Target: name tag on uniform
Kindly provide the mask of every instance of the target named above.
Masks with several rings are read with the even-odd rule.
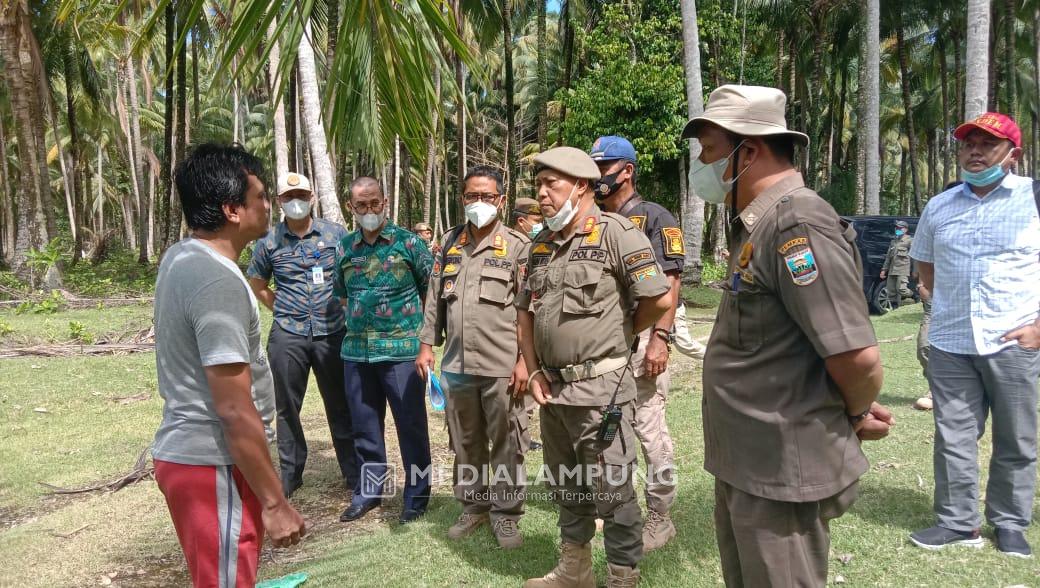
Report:
[[[312,283],[315,285],[321,285],[325,283],[324,272],[323,268],[319,266],[314,266],[311,271]]]

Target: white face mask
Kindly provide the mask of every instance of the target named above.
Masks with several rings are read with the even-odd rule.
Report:
[[[544,217],[545,224],[554,232],[558,232],[567,226],[577,212],[571,199],[576,189],[577,184],[575,183],[572,190],[563,206],[558,210],[556,215],[552,217]]]
[[[497,215],[498,211],[498,207],[479,201],[465,206],[465,213],[467,220],[477,228],[482,228],[493,222]]]
[[[371,232],[380,228],[384,221],[385,217],[385,211],[380,213],[372,213],[372,212],[361,215],[354,215],[359,225],[365,230]]]
[[[697,159],[693,162],[688,176],[689,186],[696,196],[709,203],[720,204],[724,202],[728,193],[732,190],[733,185],[743,172],[728,180],[722,179],[731,157],[743,145],[742,141],[729,155],[714,162],[706,164]]]
[[[308,216],[310,212],[311,204],[310,200],[293,199],[288,202],[280,205],[286,217],[295,220],[299,220]]]

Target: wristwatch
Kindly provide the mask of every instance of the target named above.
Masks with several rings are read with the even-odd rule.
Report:
[[[654,328],[653,333],[657,336],[662,339],[669,344],[675,344],[675,336],[670,330],[662,328]]]
[[[857,415],[850,415],[848,416],[850,423],[854,425],[858,423],[867,417],[871,412],[869,408],[862,413]]]

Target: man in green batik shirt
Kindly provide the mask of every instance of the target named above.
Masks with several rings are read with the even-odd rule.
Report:
[[[431,460],[423,382],[413,367],[420,345],[418,336],[423,324],[422,299],[425,295],[434,260],[425,242],[413,233],[387,220],[387,201],[378,182],[372,177],[359,177],[351,184],[349,206],[359,227],[339,242],[334,273],[334,292],[344,304],[346,326],[341,353],[344,364],[345,389],[355,435],[355,449],[361,473],[351,504],[341,516],[343,522],[357,520],[380,504],[386,477],[386,455],[383,428],[387,403],[393,415],[405,469],[404,476],[403,508],[399,518],[402,523],[414,521],[425,513],[430,493],[429,467]]]

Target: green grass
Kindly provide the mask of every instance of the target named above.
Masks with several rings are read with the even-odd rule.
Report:
[[[141,354],[123,357],[0,360],[0,554],[6,573],[0,585],[43,586],[96,586],[102,574],[117,573],[114,584],[130,586],[182,585],[186,576],[161,494],[150,480],[115,493],[56,499],[45,495],[37,480],[71,487],[113,477],[128,470],[141,447],[150,440],[161,414],[155,391],[154,355]],[[303,412],[311,453],[304,486],[294,498],[313,531],[302,545],[290,550],[265,550],[260,576],[270,578],[299,570],[311,574],[307,586],[517,586],[525,578],[543,574],[555,564],[558,538],[555,506],[543,501],[530,501],[521,524],[526,543],[518,551],[502,552],[485,529],[460,542],[449,542],[444,534],[459,512],[447,485],[436,485],[428,517],[406,528],[395,523],[401,501],[392,499],[383,509],[384,520],[374,515],[352,525],[338,523],[337,516],[346,505],[346,494],[340,486],[320,400],[312,383]],[[881,397],[894,411],[898,423],[889,439],[865,445],[872,467],[862,481],[860,498],[846,515],[832,523],[831,583],[840,574],[850,586],[1040,586],[1040,569],[1035,562],[1003,558],[992,548],[929,553],[909,545],[908,532],[932,524],[932,416],[912,410],[909,404],[927,389],[916,360],[913,339],[881,344],[887,380]],[[698,363],[677,355],[668,410],[669,424],[675,441],[680,487],[673,515],[680,533],[670,545],[649,555],[642,564],[644,586],[717,586],[721,582],[712,522],[713,480],[703,469]],[[879,339],[895,339],[915,333],[921,310],[917,305],[874,319]],[[26,336],[44,338],[73,313],[53,314],[56,326],[2,312],[0,317]],[[135,320],[133,310],[78,311],[77,320],[96,327]],[[450,463],[442,414],[432,413],[430,428],[435,463]],[[594,549],[597,574],[602,583],[605,567],[601,539],[597,538]],[[707,336],[711,324],[691,323],[694,336]],[[122,404],[117,400],[148,391],[148,399]],[[690,306],[690,316],[711,316],[711,309]],[[527,456],[531,472],[541,464],[539,452]],[[982,441],[981,460],[989,460],[989,434]],[[687,298],[714,295],[706,289],[685,292]],[[1031,528],[1027,537],[1040,547],[1040,533]],[[392,425],[387,440],[394,446]]]

